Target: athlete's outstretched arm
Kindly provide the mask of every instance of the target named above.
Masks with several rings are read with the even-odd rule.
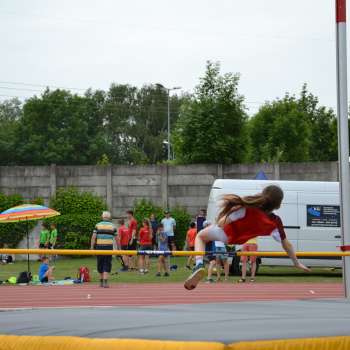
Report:
[[[310,269],[301,263],[299,261],[295,253],[293,245],[291,244],[287,238],[285,238],[281,243],[283,248],[286,252],[290,258],[293,262],[294,266],[304,271],[308,272],[312,271]]]

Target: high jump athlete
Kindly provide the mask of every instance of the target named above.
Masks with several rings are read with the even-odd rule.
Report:
[[[293,262],[294,266],[309,273],[310,270],[298,261],[293,247],[287,238],[284,230],[282,220],[272,212],[280,208],[283,198],[283,192],[281,188],[274,185],[269,185],[262,192],[255,195],[242,197],[233,194],[223,196],[220,210],[216,224],[206,227],[197,234],[195,242],[195,251],[205,251],[205,244],[210,241],[221,241],[228,244],[243,244],[250,239],[259,236],[266,236],[270,235],[281,244],[284,249]],[[205,272],[203,261],[203,256],[196,256],[196,265],[192,273],[184,283],[184,287],[189,290],[193,290],[204,276]]]

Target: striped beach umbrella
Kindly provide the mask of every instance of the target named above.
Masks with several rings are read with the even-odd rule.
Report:
[[[23,221],[38,220],[53,217],[61,214],[54,210],[47,207],[41,205],[31,204],[24,204],[6,210],[0,214],[0,223],[10,223]]]
[[[29,248],[29,232],[28,221],[44,219],[60,215],[60,213],[54,210],[47,207],[41,205],[31,204],[24,204],[6,210],[0,213],[0,223],[8,223],[25,222],[27,223],[26,227],[27,245],[28,250]],[[29,253],[27,256],[27,261],[28,273],[30,270]]]

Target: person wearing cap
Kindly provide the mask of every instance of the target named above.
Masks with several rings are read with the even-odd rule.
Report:
[[[171,217],[170,211],[167,210],[163,213],[165,214],[165,218],[162,219],[161,223],[163,224],[164,230],[168,237],[168,243],[171,251],[172,250],[176,250],[175,239],[175,235],[176,223],[175,219]]]
[[[91,249],[102,250],[113,250],[113,245],[115,237],[117,233],[117,229],[111,221],[111,213],[105,210],[102,214],[102,221],[97,224],[96,225],[91,238]],[[108,282],[108,278],[112,268],[112,255],[101,255],[97,257],[97,269],[100,275],[100,287],[107,288],[109,287]]]

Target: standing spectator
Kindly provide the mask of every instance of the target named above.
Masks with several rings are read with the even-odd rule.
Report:
[[[45,221],[42,225],[43,228],[40,233],[39,242],[39,247],[40,249],[44,249],[48,247],[49,239],[50,235],[49,226]]]
[[[130,238],[129,233],[129,229],[125,226],[125,222],[124,219],[120,219],[118,223],[120,225],[118,229],[117,243],[121,250],[128,250],[129,248],[129,242]],[[128,271],[129,263],[129,258],[127,255],[123,255],[122,257],[124,264],[120,270],[122,272]]]
[[[257,239],[258,238],[253,238],[244,243],[242,247],[242,251],[246,251],[253,252],[258,250]],[[246,280],[247,266],[248,256],[241,256],[242,270],[242,274],[240,279],[238,282],[243,284]],[[251,275],[250,282],[255,282],[256,264],[256,256],[249,256],[250,263],[250,267]]]
[[[152,241],[153,249],[157,249],[157,235],[158,225],[159,225],[154,213],[153,212],[150,216],[150,222],[152,230]]]
[[[56,224],[52,223],[50,226],[50,229],[48,241],[48,248],[51,249],[55,249],[55,247],[57,239],[57,228]],[[53,261],[55,261],[57,257],[56,255],[52,255],[50,260]]]
[[[105,210],[102,214],[102,221],[97,224],[91,238],[91,249],[104,250],[113,250],[113,244],[115,236],[117,231],[115,226],[111,221],[111,213]],[[108,281],[109,273],[111,272],[112,264],[112,255],[101,255],[97,257],[97,269],[100,274],[100,287],[109,288]]]
[[[216,266],[217,280],[216,278],[217,283],[221,278],[221,267],[223,264],[225,277],[225,282],[228,281],[229,271],[229,266],[228,259],[227,250],[224,243],[220,241],[214,241],[214,251],[213,255],[214,259],[211,259],[209,265],[207,282],[211,283],[215,281],[212,279],[212,275],[214,267]]]
[[[171,251],[172,250],[176,250],[175,237],[176,222],[174,218],[172,218],[170,213],[167,209],[167,211],[165,211],[165,218],[162,219],[161,223],[163,224],[164,230],[168,237],[168,243]]]
[[[134,219],[134,214],[132,210],[129,210],[125,213],[127,213],[127,226],[129,230],[129,249],[132,250],[136,250],[137,248],[137,222],[135,218]],[[131,256],[133,257],[129,257],[129,268],[132,270],[136,269],[136,256]]]
[[[197,233],[196,223],[192,222],[188,231],[187,232],[186,239],[187,249],[190,251],[194,251],[195,240]],[[186,267],[186,268],[191,270],[191,265],[195,260],[194,256],[189,256],[187,260]]]
[[[164,228],[163,224],[158,225],[157,237],[158,245],[157,247],[159,251],[167,251],[169,250],[168,241],[168,237],[164,230]],[[168,277],[169,275],[169,269],[167,261],[167,260],[164,253],[163,255],[159,255],[158,260],[158,271],[156,275],[157,277],[161,277],[161,272],[163,269],[164,273],[164,277]]]
[[[56,224],[52,223],[50,226],[51,231],[50,232],[48,242],[48,248],[50,249],[54,249],[56,244],[57,238],[57,228]]]
[[[141,248],[141,250],[152,250],[152,233],[149,221],[150,220],[147,219],[143,220],[143,227],[140,229],[139,234],[139,241]],[[143,274],[148,273],[150,264],[149,255],[141,255],[139,259],[139,270],[141,274]]]
[[[50,234],[49,230],[49,226],[45,221],[42,225],[43,228],[40,233],[39,242],[39,249],[44,249],[48,247],[49,240]],[[42,261],[42,257],[43,256],[39,255],[39,261]]]
[[[198,232],[200,232],[204,227],[204,223],[206,220],[206,214],[204,209],[201,209],[198,214],[196,218],[197,233]]]

